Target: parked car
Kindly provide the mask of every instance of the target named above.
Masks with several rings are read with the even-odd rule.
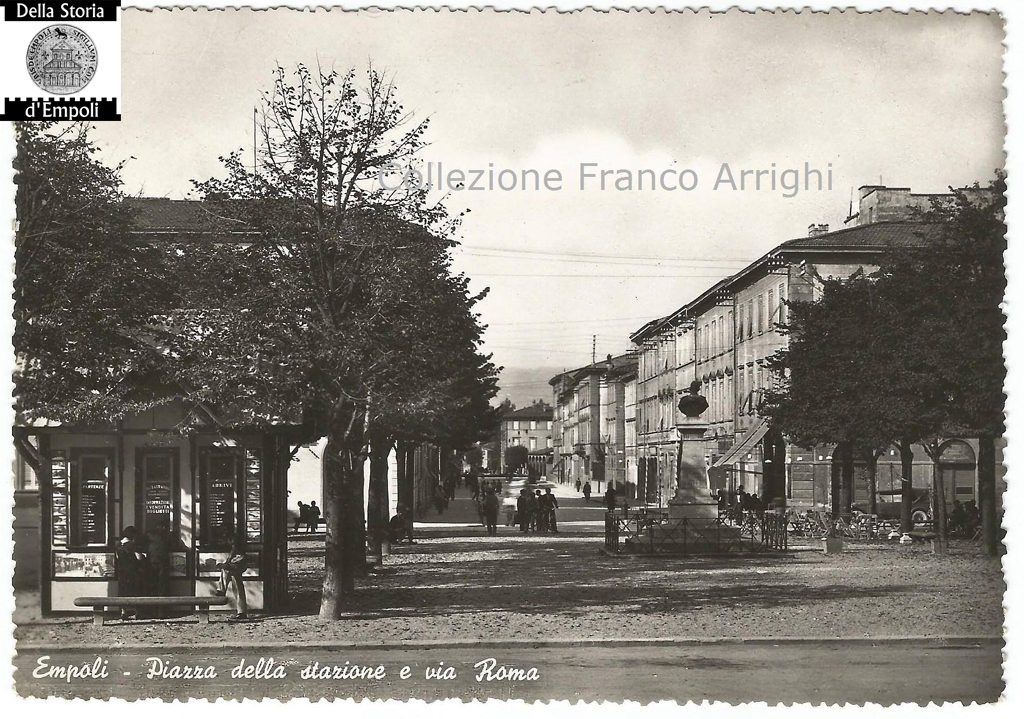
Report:
[[[880,520],[897,520],[901,519],[902,490],[883,490],[876,493],[877,501],[877,515]],[[917,523],[931,521],[931,502],[930,491],[925,488],[911,488],[912,496],[911,517],[913,522]],[[852,509],[864,513],[868,513],[869,509],[867,501],[863,501],[852,504]]]

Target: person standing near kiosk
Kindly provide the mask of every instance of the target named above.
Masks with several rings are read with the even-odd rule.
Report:
[[[220,578],[219,585],[215,592],[217,596],[226,596],[229,584],[233,587],[235,596],[235,620],[246,620],[248,607],[245,592],[243,574],[247,567],[247,559],[245,551],[245,540],[243,536],[236,535],[233,542],[229,558],[216,566],[220,569]]]

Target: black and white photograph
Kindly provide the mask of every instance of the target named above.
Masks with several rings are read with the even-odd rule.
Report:
[[[927,705],[1008,707],[1008,564],[1013,557],[1010,440],[1013,365],[1007,201],[1014,184],[1005,103],[1007,19],[999,9],[897,12],[731,10],[524,12],[434,9],[122,8],[118,118],[41,118],[1,124],[11,140],[10,329],[12,520],[13,693],[21,699],[334,699],[717,703]],[[102,43],[78,50],[109,19],[40,20],[46,40],[17,68],[68,109],[89,99],[89,74],[110,56]]]

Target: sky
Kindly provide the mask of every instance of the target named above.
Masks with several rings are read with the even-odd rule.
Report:
[[[219,174],[218,156],[251,145],[252,111],[276,64],[318,63],[325,68],[366,70],[368,63],[392,76],[403,104],[430,123],[424,160],[457,170],[560,171],[560,189],[454,191],[446,203],[453,211],[468,210],[454,262],[476,289],[491,288],[479,308],[487,327],[485,347],[498,365],[551,372],[629,349],[628,335],[650,319],[667,314],[784,240],[804,235],[812,222],[842,227],[855,188],[869,183],[909,187],[916,192],[936,192],[989,178],[1003,163],[1002,22],[996,15],[873,13],[586,13],[394,12],[126,10],[123,19],[123,122],[102,124],[96,135],[108,160],[129,159],[123,174],[128,193],[187,198],[192,181]],[[819,170],[823,183],[788,191],[777,185],[737,187],[742,170]],[[642,170],[671,171],[668,188],[636,189],[637,174]],[[634,178],[633,190],[614,186],[613,178]],[[736,183],[717,182],[726,165]],[[620,172],[599,185],[600,170]],[[594,175],[580,183],[581,166]]]

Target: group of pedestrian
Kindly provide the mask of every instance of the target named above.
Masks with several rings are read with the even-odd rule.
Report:
[[[956,535],[961,535],[971,538],[981,523],[981,514],[980,509],[973,499],[963,503],[958,500],[953,500],[953,506],[948,517],[948,533]]]
[[[489,490],[493,490],[500,497],[502,490],[502,483],[501,478],[497,477],[486,479],[478,477],[475,472],[471,471],[466,474],[464,480],[465,484],[471,493],[471,499],[478,503],[483,501],[486,494]]]
[[[311,501],[308,505],[301,501],[298,501],[298,514],[294,522],[293,533],[298,533],[301,527],[305,527],[307,533],[317,532],[319,528],[319,524],[321,516],[321,510],[317,505],[316,501]]]
[[[758,516],[764,513],[766,506],[759,494],[746,492],[742,486],[734,490],[717,489],[717,497],[719,512],[723,514],[731,514],[738,521],[742,522],[744,514]]]
[[[186,547],[180,538],[170,530],[169,522],[165,517],[153,521],[152,526],[144,533],[140,533],[134,525],[125,527],[115,547],[115,574],[117,579],[119,595],[124,597],[145,596],[168,596],[171,572],[171,554],[176,551],[186,551]],[[138,609],[122,608],[122,620],[138,616]],[[154,610],[154,617],[162,617],[163,608],[157,606]]]
[[[558,507],[558,502],[549,486],[543,494],[539,488],[533,491],[525,486],[521,491],[516,503],[515,523],[519,525],[521,532],[547,532],[558,533],[556,511]]]

